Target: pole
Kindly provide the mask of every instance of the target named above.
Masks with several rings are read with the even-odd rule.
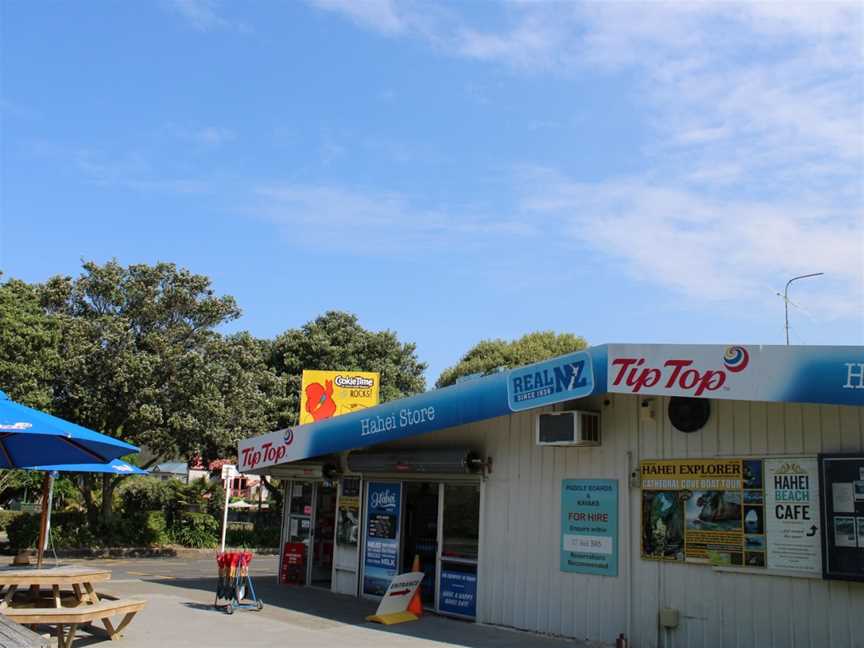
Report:
[[[225,497],[222,528],[221,539],[221,552],[225,552],[227,526],[228,506],[230,499],[230,494],[231,490],[230,483],[232,478],[229,476],[225,478]]]
[[[50,527],[50,516],[53,498],[53,474],[49,472],[45,474],[43,481],[42,496],[42,509],[40,519],[40,529],[37,550],[37,568],[41,568],[43,560],[44,552],[47,547]]]
[[[801,279],[824,275],[825,274],[822,272],[807,274],[794,277],[787,282],[784,291],[785,323],[786,346],[790,345],[789,336],[789,329],[788,306],[789,303],[788,298],[788,292],[790,284],[795,281]]]

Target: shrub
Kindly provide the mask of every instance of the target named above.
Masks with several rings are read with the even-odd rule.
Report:
[[[213,547],[218,543],[220,528],[219,522],[212,516],[206,513],[185,512],[180,514],[171,528],[171,536],[174,542],[186,547],[199,548],[208,548]]]
[[[19,511],[8,511],[4,510],[0,512],[0,531],[6,531],[10,523],[15,519],[25,514]]]
[[[280,526],[254,527],[248,523],[235,523],[229,526],[226,536],[226,544],[231,547],[238,548],[273,548],[278,547],[280,538]]]
[[[160,546],[168,543],[170,539],[167,530],[167,525],[164,513],[160,511],[143,511],[115,517],[103,535],[103,541],[113,546],[135,546],[139,547]]]
[[[11,520],[7,528],[7,532],[10,544],[14,550],[19,550],[26,549],[35,546],[38,540],[39,530],[39,516],[35,514],[24,513]]]
[[[175,496],[176,492],[171,480],[164,482],[153,478],[143,477],[141,478],[127,478],[118,489],[121,501],[122,510],[128,513],[134,513],[148,511],[162,511]]]

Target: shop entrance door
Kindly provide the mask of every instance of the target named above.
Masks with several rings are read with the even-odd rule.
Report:
[[[310,481],[293,481],[289,483],[287,494],[288,500],[285,504],[288,513],[286,517],[287,527],[285,531],[286,543],[303,544],[303,552],[302,581],[304,585],[308,582],[308,572],[310,549],[310,544],[312,533],[312,522],[314,487],[314,483]]]
[[[420,559],[420,568],[425,574],[421,587],[421,596],[424,606],[434,609],[435,603],[436,561],[437,557],[438,537],[439,482],[405,482],[405,517],[401,573],[411,572],[415,557]]]
[[[312,545],[312,557],[309,581],[311,585],[330,589],[332,581],[336,511],[336,497],[337,491],[335,483],[327,482],[320,482],[316,484]]]
[[[285,535],[286,543],[303,544],[303,583],[330,589],[332,581],[333,553],[336,513],[336,485],[330,482],[294,481],[289,484]]]

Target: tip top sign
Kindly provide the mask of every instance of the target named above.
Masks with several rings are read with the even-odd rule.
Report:
[[[728,346],[721,355],[716,347],[668,347],[668,352],[664,352],[664,347],[653,347],[646,353],[640,355],[638,347],[621,347],[621,351],[612,346],[609,355],[609,391],[623,393],[664,394],[686,396],[706,397],[722,388],[728,391],[727,383],[730,377],[744,372],[750,364],[750,353],[744,346]]]

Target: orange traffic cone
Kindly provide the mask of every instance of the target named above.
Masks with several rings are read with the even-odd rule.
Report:
[[[421,594],[421,587],[418,587],[408,606],[407,611],[412,613],[419,618],[423,616],[423,606]],[[422,571],[420,563],[420,559],[418,554],[416,553],[412,567],[412,572],[418,572]]]

